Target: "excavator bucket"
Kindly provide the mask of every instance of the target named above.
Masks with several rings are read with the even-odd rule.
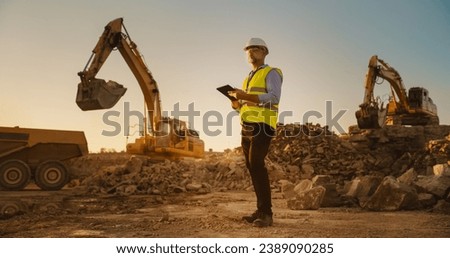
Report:
[[[108,109],[114,106],[125,93],[127,89],[123,87],[123,85],[116,83],[118,82],[110,81],[106,82],[102,79],[93,79],[87,85],[83,85],[83,83],[78,83],[78,89],[77,93],[76,102],[80,109],[84,111],[104,109]]]
[[[370,106],[366,106],[368,107],[363,107],[355,113],[357,120],[358,127],[361,129],[375,129],[383,127],[386,119],[386,113],[387,109],[379,109],[378,107]]]

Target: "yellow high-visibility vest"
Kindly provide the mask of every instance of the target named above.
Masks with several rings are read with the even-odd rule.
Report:
[[[240,117],[243,122],[258,123],[265,123],[269,125],[274,129],[276,129],[276,127],[278,116],[278,103],[264,103],[266,104],[255,103],[247,101],[243,101],[240,111]],[[280,69],[267,66],[256,71],[252,78],[248,82],[249,78],[248,77],[244,80],[242,88],[246,93],[250,94],[259,95],[267,93],[266,78],[267,74],[274,68],[282,77],[282,73]]]

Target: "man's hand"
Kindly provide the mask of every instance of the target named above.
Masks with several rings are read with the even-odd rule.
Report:
[[[244,100],[249,101],[255,103],[259,103],[259,99],[258,95],[250,94],[248,94],[244,91],[240,89],[236,89],[236,88],[232,91],[228,91],[228,93],[229,95],[234,97],[239,100]]]
[[[228,91],[228,95],[233,97],[237,99],[242,99],[242,96],[246,94],[244,91],[240,89],[234,88],[234,90],[232,91]]]
[[[232,108],[235,109],[235,110],[240,108],[241,106],[240,102],[237,100],[233,100],[231,104]]]

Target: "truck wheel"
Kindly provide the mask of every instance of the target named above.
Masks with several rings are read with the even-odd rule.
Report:
[[[68,181],[68,174],[67,169],[65,165],[59,161],[53,160],[41,163],[36,170],[34,179],[37,186],[39,186],[43,190],[60,190]]]
[[[0,186],[8,190],[21,190],[27,186],[31,178],[31,171],[28,165],[24,162],[20,160],[8,160],[0,165]]]
[[[5,217],[11,217],[16,215],[25,213],[28,211],[27,207],[28,206],[20,201],[17,202],[11,201],[9,202],[7,202],[2,205],[0,203],[0,215],[4,216]]]

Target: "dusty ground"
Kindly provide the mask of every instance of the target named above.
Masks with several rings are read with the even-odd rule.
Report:
[[[275,238],[347,238],[351,237],[366,238],[370,237],[405,238],[426,237],[424,238],[450,237],[450,215],[419,211],[381,212],[370,212],[355,208],[323,208],[311,211],[298,211],[287,209],[285,199],[278,193],[274,193],[274,226],[267,228],[255,228],[239,219],[244,215],[254,211],[254,196],[252,192],[214,192],[204,195],[184,193],[167,196],[139,195],[126,197],[110,196],[94,196],[78,195],[72,190],[68,189],[56,192],[45,192],[37,190],[29,190],[22,192],[2,192],[2,200],[22,200],[29,208],[31,212],[7,218],[0,218],[0,237],[15,238],[103,237],[110,238],[165,238],[204,237],[262,238],[266,237]]]
[[[321,127],[312,128],[301,126],[302,131],[307,129],[308,134],[287,134],[280,132],[274,142],[274,149],[269,154],[268,170],[273,184],[274,226],[267,228],[255,228],[241,220],[242,216],[252,213],[255,208],[254,192],[240,189],[252,189],[242,154],[237,149],[221,153],[209,153],[203,161],[191,160],[156,163],[147,159],[141,159],[122,153],[94,154],[74,160],[70,165],[72,173],[83,180],[60,191],[46,192],[32,186],[20,192],[0,191],[0,237],[17,238],[29,237],[44,238],[50,237],[163,238],[198,237],[219,237],[322,238],[378,237],[389,238],[450,238],[450,213],[448,209],[448,190],[437,191],[428,187],[414,188],[438,198],[445,210],[439,210],[435,204],[427,205],[434,211],[425,210],[386,212],[370,212],[350,203],[345,202],[337,208],[321,208],[317,210],[289,210],[281,192],[280,179],[297,184],[302,179],[312,179],[316,175],[325,175],[340,190],[356,176],[373,175],[400,175],[412,167],[423,176],[433,176],[426,173],[434,170],[434,164],[450,164],[450,140],[449,136],[430,145],[429,152],[409,149],[411,139],[423,138],[426,132],[436,136],[438,140],[450,132],[450,126],[414,129],[407,141],[403,134],[391,128],[392,139],[373,150],[368,146],[371,141],[364,141],[355,145],[344,138],[314,135],[317,130],[322,131]],[[23,214],[11,216],[11,210],[24,210]],[[444,182],[436,187],[448,189]],[[389,200],[391,195],[385,195],[381,200]],[[293,131],[300,128],[293,126]]]

